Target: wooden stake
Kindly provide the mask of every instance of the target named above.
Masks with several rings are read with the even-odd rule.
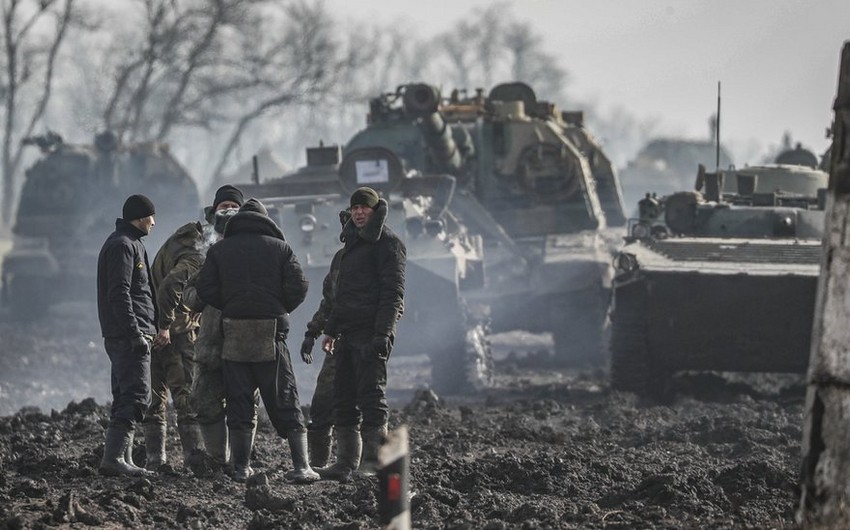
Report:
[[[378,461],[380,468],[377,473],[379,484],[378,506],[380,521],[386,530],[411,530],[411,521],[409,509],[409,454],[408,431],[406,426],[401,426],[396,430],[389,433],[386,441],[380,448],[378,454]]]
[[[829,189],[827,195],[824,249],[818,286],[807,389],[801,475],[801,498],[797,514],[799,523],[805,528],[850,528],[850,41],[845,41],[842,52],[832,134]]]

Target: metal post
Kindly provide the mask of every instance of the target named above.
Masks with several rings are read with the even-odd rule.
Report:
[[[411,526],[409,507],[409,454],[408,431],[406,426],[401,426],[396,430],[389,433],[386,441],[380,448],[378,454],[379,469],[377,473],[379,484],[378,509],[381,523],[384,529],[391,530],[410,530]]]
[[[823,253],[814,322],[806,401],[804,433],[802,442],[801,497],[797,514],[799,523],[805,528],[850,528],[850,325],[850,196],[850,41],[845,41],[842,51],[832,136],[830,180],[826,201],[827,211]]]

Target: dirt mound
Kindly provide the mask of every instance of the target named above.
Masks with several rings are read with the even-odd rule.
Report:
[[[426,390],[405,394],[405,401],[392,403],[391,426],[408,425],[411,445],[411,515],[416,528],[784,528],[793,527],[802,432],[803,388],[799,380],[769,376],[746,379],[714,374],[687,375],[676,379],[677,398],[666,406],[643,402],[632,395],[608,392],[604,373],[542,369],[513,358],[498,362],[500,387],[474,398],[443,397]],[[195,474],[184,469],[177,432],[170,426],[167,448],[170,465],[151,479],[109,478],[97,474],[108,417],[105,397],[93,392],[49,413],[33,407],[8,409],[24,402],[41,405],[108,386],[108,365],[98,338],[78,322],[26,329],[0,322],[4,339],[0,349],[0,405],[5,415],[0,418],[0,528],[29,528],[75,524],[97,526],[255,528],[378,528],[377,479],[359,476],[347,483],[287,484],[282,476],[291,466],[288,448],[266,421],[261,422],[251,465],[258,474],[246,484],[236,484],[210,462],[194,462]],[[134,457],[144,463],[143,436],[137,433]],[[406,388],[410,381],[394,381],[390,384]]]

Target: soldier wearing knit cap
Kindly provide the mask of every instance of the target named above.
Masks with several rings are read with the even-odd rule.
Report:
[[[221,353],[223,364],[227,425],[229,434],[233,467],[232,479],[245,482],[253,472],[250,465],[255,433],[253,429],[257,408],[255,396],[258,389],[269,418],[278,435],[289,443],[293,466],[284,476],[288,481],[302,483],[316,481],[319,477],[311,468],[308,461],[306,432],[289,351],[286,342],[289,328],[288,315],[302,303],[306,295],[308,283],[301,267],[279,228],[267,214],[266,208],[257,199],[249,199],[227,223],[223,239],[210,248],[196,283],[197,294],[203,302],[221,310],[223,338]]]
[[[150,356],[152,339],[156,331],[157,313],[155,295],[151,288],[148,257],[141,238],[149,234],[155,223],[155,207],[145,195],[132,195],[123,203],[122,218],[116,219],[116,229],[105,241],[98,257],[97,276],[98,314],[106,351],[110,359],[113,402],[103,455],[99,468],[101,474],[141,476],[151,473],[133,464],[132,457],[133,438],[136,424],[142,420],[150,399]]]
[[[350,199],[350,217],[345,222],[340,237],[344,245],[333,258],[330,279],[333,289],[323,301],[329,306],[325,309],[326,317],[321,330],[325,335],[322,341],[323,350],[334,356],[335,370],[333,386],[333,404],[337,442],[336,461],[333,465],[316,469],[323,478],[345,480],[356,469],[370,474],[376,470],[378,449],[386,435],[389,411],[386,398],[387,362],[393,347],[396,323],[403,310],[406,252],[404,244],[385,224],[389,205],[371,188],[363,187],[354,191]],[[312,339],[320,330],[315,329],[309,332]],[[301,351],[310,351],[306,346]]]

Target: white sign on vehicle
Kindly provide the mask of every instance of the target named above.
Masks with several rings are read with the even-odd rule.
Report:
[[[356,161],[355,165],[357,182],[359,184],[367,184],[384,183],[389,182],[389,172],[387,160],[381,159],[379,160],[370,160]]]

